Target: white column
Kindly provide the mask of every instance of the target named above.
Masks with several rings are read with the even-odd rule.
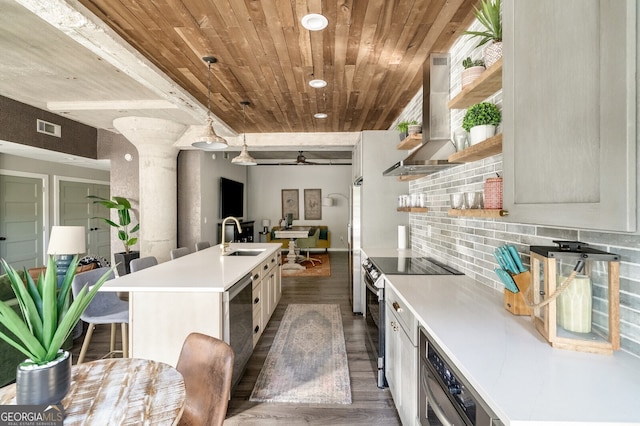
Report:
[[[177,246],[177,157],[179,150],[173,145],[184,132],[187,126],[167,120],[141,117],[124,117],[114,120],[114,127],[132,143],[138,149],[139,163],[139,212],[140,228],[139,237],[141,257],[146,256],[155,256],[159,262],[169,260],[169,251]]]

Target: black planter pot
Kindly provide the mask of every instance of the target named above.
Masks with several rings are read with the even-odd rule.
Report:
[[[45,366],[35,367],[28,367],[18,366],[17,370],[16,385],[16,400],[18,405],[47,405],[58,404],[65,396],[70,388],[71,378],[71,354],[64,350],[59,358]]]
[[[118,276],[122,276],[130,273],[130,261],[140,257],[140,251],[132,251],[128,253],[123,252],[114,254],[114,258],[117,265]]]

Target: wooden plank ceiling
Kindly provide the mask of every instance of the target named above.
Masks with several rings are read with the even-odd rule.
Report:
[[[104,21],[140,52],[203,104],[207,106],[207,66],[202,56],[215,56],[219,61],[211,67],[211,111],[236,130],[254,133],[289,132],[344,132],[387,129],[422,85],[422,67],[431,52],[445,52],[473,20],[473,0],[113,0],[79,0],[82,4]],[[329,19],[329,25],[324,31],[307,31],[299,22],[307,13],[321,13]],[[325,79],[329,84],[323,89],[310,88],[308,80]],[[246,130],[242,123],[242,99],[252,102],[246,110]],[[313,114],[326,111],[328,119],[314,119]]]

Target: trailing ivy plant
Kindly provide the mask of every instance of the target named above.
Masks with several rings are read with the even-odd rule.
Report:
[[[463,119],[462,126],[468,133],[472,127],[482,125],[493,125],[497,126],[501,121],[501,112],[495,104],[488,102],[482,102],[472,106],[467,110]]]

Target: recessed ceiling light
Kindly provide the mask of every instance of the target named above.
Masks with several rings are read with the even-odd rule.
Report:
[[[327,86],[327,82],[325,80],[319,79],[315,79],[308,82],[309,85],[314,88],[322,88]]]
[[[328,21],[326,17],[322,15],[318,14],[309,14],[304,16],[301,20],[303,27],[309,30],[313,31],[317,31],[322,30],[327,27]]]
[[[318,119],[325,119],[329,116],[325,113],[317,113],[313,115],[315,116],[314,117]]]

